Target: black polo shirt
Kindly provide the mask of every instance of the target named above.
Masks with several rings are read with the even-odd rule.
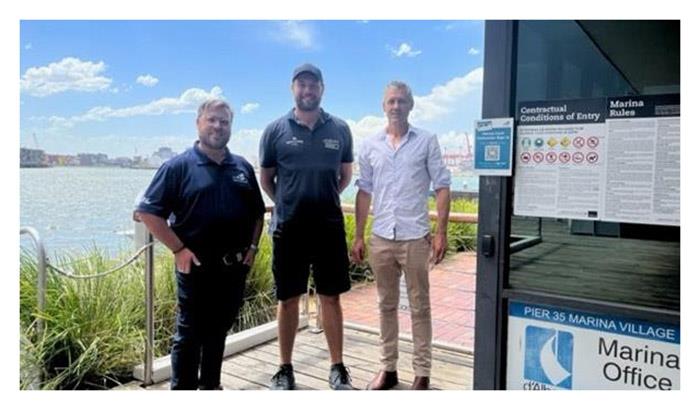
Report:
[[[221,164],[216,163],[199,150],[197,141],[194,146],[163,164],[156,173],[137,208],[137,211],[156,215],[166,219],[172,214],[171,227],[183,243],[201,259],[219,258],[230,251],[237,251],[250,245],[255,221],[263,216],[265,209],[258,184],[252,167],[243,157],[232,154],[227,149],[225,158]]]
[[[261,167],[268,168],[276,167],[275,215],[277,224],[292,220],[342,222],[343,218],[339,195],[339,180],[341,163],[351,163],[353,159],[351,131],[346,122],[321,110],[319,121],[310,129],[296,120],[293,109],[288,114],[268,125],[263,133],[260,144],[260,155]]]

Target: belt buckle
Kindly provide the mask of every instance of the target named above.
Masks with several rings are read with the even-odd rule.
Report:
[[[231,266],[235,264],[236,262],[240,263],[241,262],[243,258],[241,253],[239,252],[234,254],[232,253],[228,253],[222,257],[222,259],[223,263],[227,266]],[[235,256],[235,262],[233,258],[233,257]]]

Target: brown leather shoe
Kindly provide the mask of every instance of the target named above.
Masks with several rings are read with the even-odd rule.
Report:
[[[380,371],[374,378],[366,387],[367,390],[386,390],[390,389],[398,384],[398,373],[395,371],[391,372],[387,371]]]
[[[412,385],[411,389],[414,390],[429,390],[430,388],[430,381],[429,377],[426,377],[416,376]]]

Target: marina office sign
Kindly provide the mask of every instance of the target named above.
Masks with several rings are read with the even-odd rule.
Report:
[[[549,306],[512,302],[509,306],[507,376],[506,385],[508,389],[526,390],[597,389],[626,390],[680,390],[680,328],[674,325],[647,322],[616,316],[603,315]]]

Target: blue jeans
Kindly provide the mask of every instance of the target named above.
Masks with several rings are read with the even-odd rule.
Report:
[[[175,334],[171,353],[172,374],[171,381],[171,390],[216,389],[220,384],[220,378],[226,335],[236,319],[243,301],[245,282],[249,267],[238,262],[233,265],[199,266],[192,265],[190,273],[186,275],[176,270],[178,309]]]

